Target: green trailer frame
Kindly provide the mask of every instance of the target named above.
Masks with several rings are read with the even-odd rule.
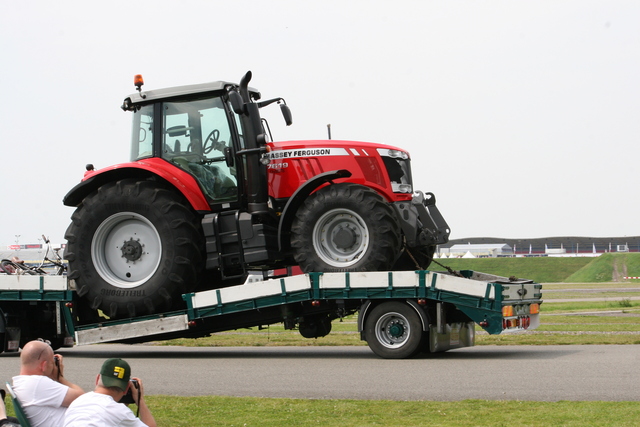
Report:
[[[74,337],[77,345],[105,342],[141,342],[185,336],[204,336],[213,332],[285,322],[285,327],[292,328],[308,319],[333,319],[359,310],[358,328],[362,338],[370,344],[373,337],[367,335],[365,324],[375,307],[386,302],[398,302],[410,308],[391,321],[399,342],[405,339],[400,335],[409,333],[409,318],[415,315],[419,317],[421,333],[430,338],[429,345],[422,343],[420,348],[435,351],[474,345],[476,323],[489,333],[518,332],[536,328],[539,324],[539,307],[542,302],[541,285],[528,280],[513,279],[470,271],[455,273],[425,271],[317,273],[277,278],[183,295],[186,306],[184,310],[128,319],[114,320],[105,319],[99,323],[80,324],[73,312],[86,302],[75,295],[73,280],[60,276],[33,276],[9,279],[0,276],[0,304],[5,302],[54,301],[59,304],[66,331]]]

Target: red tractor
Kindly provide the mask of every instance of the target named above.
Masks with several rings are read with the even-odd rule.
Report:
[[[101,310],[112,319],[169,311],[182,305],[183,293],[228,286],[244,282],[249,271],[299,266],[304,271],[363,271],[427,269],[437,245],[448,242],[449,228],[436,206],[434,195],[413,190],[409,154],[400,148],[379,144],[335,140],[274,142],[258,109],[274,103],[280,104],[287,125],[291,125],[291,113],[282,98],[261,101],[260,93],[248,86],[251,76],[249,71],[239,83],[216,82],[142,92],[142,77],[136,76],[137,91],[125,99],[122,108],[133,113],[131,161],[97,170],[88,164],[83,180],[64,197],[64,205],[76,207],[65,236],[68,242],[65,257],[69,263],[69,278],[75,280],[78,295],[90,299],[92,310]]]

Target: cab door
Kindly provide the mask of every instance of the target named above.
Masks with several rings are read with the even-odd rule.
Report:
[[[236,165],[228,166],[224,152],[227,148],[232,149],[232,126],[229,122],[227,111],[221,97],[187,101],[163,102],[163,157],[194,176],[200,185],[203,193],[214,210],[227,207],[238,200],[238,181]]]

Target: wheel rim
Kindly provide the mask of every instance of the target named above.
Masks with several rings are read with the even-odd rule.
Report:
[[[313,234],[313,242],[314,250],[323,261],[328,264],[335,267],[347,267],[356,263],[369,246],[369,235],[367,226],[362,217],[350,210],[346,209],[334,209],[327,212],[319,219],[314,227]]]
[[[146,282],[156,271],[159,265],[162,251],[162,243],[158,232],[151,222],[143,216],[132,212],[122,212],[107,218],[96,230],[92,243],[91,252],[93,263],[99,275],[108,283],[119,288],[134,288]]]
[[[392,312],[385,314],[378,319],[375,326],[376,339],[383,346],[390,349],[396,349],[403,346],[407,341],[411,335],[411,328],[408,319],[399,313]]]

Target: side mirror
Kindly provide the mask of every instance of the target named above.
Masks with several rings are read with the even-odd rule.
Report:
[[[231,105],[233,109],[236,114],[240,115],[244,114],[244,102],[241,95],[237,92],[233,90],[229,92],[229,97]]]
[[[289,126],[292,124],[292,115],[291,111],[287,105],[283,103],[280,104],[281,111],[285,121],[286,125]]]

